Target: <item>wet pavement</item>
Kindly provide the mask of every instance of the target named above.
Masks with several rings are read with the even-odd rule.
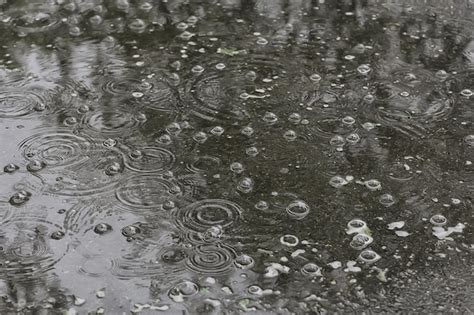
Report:
[[[474,313],[474,237],[473,222],[474,170],[474,5],[473,1],[313,0],[42,0],[1,0],[0,5],[0,148],[0,314],[281,314],[382,313]]]

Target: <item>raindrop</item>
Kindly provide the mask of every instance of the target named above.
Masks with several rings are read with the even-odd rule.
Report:
[[[226,68],[226,65],[222,63],[217,63],[219,64],[215,64],[217,65],[215,66],[217,70],[222,70]]]
[[[395,201],[394,197],[390,194],[387,193],[382,195],[379,198],[379,202],[386,207],[389,207],[395,203]]]
[[[363,97],[365,98],[363,98],[366,103],[371,104],[375,99],[374,95],[370,94],[368,94]]]
[[[169,211],[167,210],[172,210],[172,209],[176,208],[176,203],[171,200],[167,200],[169,201],[165,201],[162,205],[162,207],[163,209]]]
[[[330,144],[333,146],[341,147],[345,144],[345,140],[342,136],[338,135],[334,135],[330,140]]]
[[[249,137],[254,133],[254,129],[252,127],[248,126],[244,127],[241,131],[241,135],[242,134],[246,136],[250,136]]]
[[[301,269],[301,273],[306,276],[310,277],[314,277],[322,275],[321,274],[321,270],[319,266],[314,263],[306,263]]]
[[[256,285],[251,285],[253,286],[249,286],[248,289],[247,289],[250,294],[258,296],[262,296],[263,294],[263,289]]]
[[[118,162],[114,162],[112,163],[106,167],[105,171],[106,175],[111,176],[113,176],[121,172],[122,169],[121,166]]]
[[[307,203],[301,200],[296,200],[292,202],[287,206],[286,211],[290,217],[291,217],[297,220],[301,220],[305,218],[309,213],[310,212],[310,208]]]
[[[278,120],[278,119],[277,115],[271,112],[266,112],[263,117],[263,121],[270,125],[271,125],[275,124]]]
[[[436,226],[442,226],[446,225],[447,221],[446,217],[440,214],[435,214],[437,215],[433,215],[430,219],[431,224],[432,224]]]
[[[257,75],[255,71],[249,71],[245,74],[245,78],[250,81],[255,81],[257,77]]]
[[[78,111],[77,109],[78,113],[83,114],[87,113],[89,110],[90,112],[90,110],[89,106],[84,104],[85,105],[81,105],[78,109]]]
[[[188,24],[183,22],[180,22],[176,24],[176,28],[181,31],[183,31],[187,29],[188,28]]]
[[[134,118],[135,118],[136,121],[144,123],[142,122],[145,122],[147,120],[147,116],[143,113],[137,113]]]
[[[182,130],[181,126],[177,122],[173,122],[166,127],[166,131],[170,134],[175,136],[179,134]]]
[[[259,45],[266,45],[268,44],[268,40],[262,37],[259,37],[256,42]]]
[[[136,235],[141,233],[141,228],[136,225],[130,225],[123,228],[122,229],[122,235],[123,235],[128,238],[130,238]]]
[[[288,121],[295,125],[300,123],[302,118],[301,119],[301,115],[297,113],[291,113],[288,118]]]
[[[210,242],[218,240],[223,236],[224,232],[222,226],[218,225],[214,226],[212,226],[207,229],[206,231],[201,234],[201,239],[207,242]]]
[[[351,144],[353,145],[354,144],[358,143],[360,140],[360,136],[356,133],[352,133],[346,136],[346,141]]]
[[[435,76],[439,79],[444,81],[445,80],[448,78],[448,73],[444,70],[438,70],[435,74]]]
[[[401,93],[400,91],[400,96],[404,97],[408,97],[410,94],[410,93],[406,91],[402,91]]]
[[[178,248],[170,248],[165,251],[161,256],[162,261],[168,264],[176,264],[184,260],[187,256],[185,252],[182,249]]]
[[[110,224],[102,223],[100,223],[95,226],[93,231],[97,234],[101,235],[106,233],[112,231],[112,226],[108,225]]]
[[[201,131],[197,132],[193,135],[193,140],[201,144],[205,142],[208,138],[207,134]]]
[[[367,75],[371,70],[371,69],[370,65],[366,64],[363,64],[361,65],[357,68],[357,70],[361,75]]]
[[[138,33],[142,33],[145,30],[146,26],[146,22],[141,19],[133,19],[128,25],[131,31]]]
[[[43,103],[36,103],[34,106],[34,110],[40,112],[45,110],[46,109],[46,105]]]
[[[280,242],[281,244],[286,246],[293,247],[299,244],[299,240],[296,236],[288,234],[286,235],[285,235],[280,238]]]
[[[364,231],[368,230],[368,228],[366,222],[362,220],[358,219],[354,219],[350,221],[349,221],[347,225],[348,229],[345,231],[349,234],[360,233]]]
[[[9,200],[10,204],[15,205],[21,205],[28,201],[30,198],[32,194],[30,192],[23,190],[16,192]]]
[[[252,179],[248,177],[244,177],[244,178],[240,180],[237,186],[237,189],[242,192],[245,193],[249,193],[253,190],[254,184],[253,180]]]
[[[67,126],[71,126],[77,124],[77,119],[74,117],[69,117],[65,118],[65,119],[63,123]]]
[[[194,66],[191,70],[193,73],[198,74],[202,73],[204,70],[205,69],[201,66],[199,65],[195,65],[197,66]]]
[[[347,125],[353,125],[355,123],[355,119],[353,117],[349,116],[345,116],[342,120],[343,123]]]
[[[250,147],[246,149],[246,154],[249,156],[254,157],[258,155],[259,154],[259,150],[255,147]]]
[[[460,93],[463,97],[467,97],[468,98],[472,96],[473,94],[473,92],[469,89],[463,89]]]
[[[233,173],[237,174],[241,174],[245,169],[243,165],[240,163],[238,162],[234,162],[230,165],[230,169]]]
[[[176,285],[171,289],[170,290],[168,294],[171,299],[176,302],[181,302],[186,298],[190,297],[197,294],[199,291],[199,286],[195,283],[190,281],[184,280]]]
[[[132,95],[134,98],[140,98],[144,96],[145,95],[141,92],[133,92]]]
[[[297,137],[297,135],[295,131],[292,130],[288,130],[284,132],[283,136],[286,140],[292,142],[290,141],[294,141]]]
[[[319,74],[313,74],[309,77],[310,79],[310,80],[316,83],[320,82],[322,78]]]
[[[138,150],[134,150],[132,151],[131,151],[129,155],[131,159],[137,160],[143,158],[143,154],[142,151]]]
[[[210,133],[217,136],[221,136],[224,132],[224,128],[220,126],[217,126],[213,127],[210,131]]]
[[[373,238],[365,234],[359,233],[360,234],[356,234],[351,241],[350,244],[351,247],[357,250],[361,250],[363,249],[373,242]]]
[[[64,238],[65,234],[63,231],[56,231],[51,234],[51,238],[55,240],[59,240],[63,238]]]
[[[369,264],[373,263],[377,261],[381,258],[375,251],[369,250],[363,250],[359,255],[358,257],[360,261],[362,261],[367,264]]]
[[[42,170],[46,165],[43,161],[35,160],[31,160],[27,165],[26,167],[28,171],[32,172],[36,172]]]
[[[464,141],[470,146],[474,146],[474,134],[469,135],[465,136]]]
[[[156,139],[156,143],[157,142],[164,145],[168,145],[172,143],[172,139],[171,139],[170,135],[166,134],[164,134],[160,136]]]
[[[348,182],[343,177],[339,176],[333,176],[329,181],[329,185],[335,188],[340,188],[347,184]]]
[[[12,173],[19,169],[19,168],[20,167],[15,164],[11,163],[7,165],[4,168],[4,172],[7,173]]]
[[[255,263],[253,258],[250,256],[243,254],[241,255],[236,257],[234,263],[238,269],[249,269],[253,267]]]
[[[381,184],[378,180],[374,179],[370,179],[364,183],[367,188],[372,191],[381,190],[382,188]]]
[[[104,139],[103,145],[108,148],[113,147],[117,145],[117,141],[115,139],[109,138],[105,140]]]
[[[257,210],[264,211],[269,209],[269,206],[268,202],[261,200],[262,201],[258,201],[254,206]]]

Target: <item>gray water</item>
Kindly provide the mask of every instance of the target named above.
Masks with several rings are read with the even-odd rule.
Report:
[[[256,314],[409,313],[474,313],[473,203],[474,187],[474,5],[473,1],[315,0],[1,0],[0,5],[0,148],[0,314]]]

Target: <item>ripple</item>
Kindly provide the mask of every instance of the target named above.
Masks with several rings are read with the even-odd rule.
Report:
[[[19,144],[20,151],[22,151],[24,157],[28,160],[39,160],[44,163],[49,167],[66,166],[71,166],[84,163],[85,161],[89,159],[88,155],[95,147],[94,141],[91,137],[77,135],[65,130],[43,130],[45,131],[40,131],[34,135],[27,138]]]
[[[81,264],[78,269],[79,274],[82,274],[91,277],[100,277],[110,273],[110,271],[117,267],[117,263],[115,260],[111,259],[98,255],[85,255]]]
[[[41,93],[41,91],[21,90],[4,90],[0,92],[0,118],[15,118],[22,117],[28,115],[32,113],[44,111],[50,104],[49,100],[45,95],[45,93]]]
[[[236,256],[235,251],[227,245],[220,244],[218,245],[197,245],[186,261],[187,268],[196,273],[216,276],[228,273],[234,269],[234,260]]]
[[[10,220],[15,214],[18,210],[17,209],[7,202],[0,202],[0,225]]]
[[[159,176],[147,175],[138,175],[130,178],[121,184],[116,191],[116,198],[121,204],[132,209],[138,210],[136,209],[146,210],[163,207],[167,202],[172,201],[183,195],[183,191],[177,184],[172,181]]]
[[[171,168],[175,161],[175,155],[167,149],[159,147],[153,147],[142,147],[136,148],[128,153],[125,165],[130,169],[137,172],[144,173],[161,172],[167,170]]]
[[[220,158],[213,156],[200,156],[194,158],[188,163],[186,163],[186,169],[193,173],[202,173],[215,172],[221,168],[222,162]]]
[[[108,94],[115,95],[127,96],[131,96],[133,92],[140,92],[144,93],[152,90],[154,87],[153,83],[148,81],[130,78],[124,78],[104,77],[99,84],[102,91]]]
[[[45,32],[59,26],[59,20],[51,14],[47,12],[32,12],[24,13],[24,11],[20,11],[13,14],[12,24],[14,28],[17,32],[26,33],[40,33]]]
[[[132,133],[147,120],[139,113],[133,113],[129,111],[116,109],[117,110],[111,110],[92,112],[88,112],[84,117],[82,122],[85,127],[92,132],[109,136],[114,135],[121,136]]]
[[[198,201],[179,209],[175,213],[175,219],[178,226],[196,232],[205,232],[211,227],[219,225],[223,228],[225,228],[233,224],[241,218],[242,208],[238,205],[230,201],[221,199],[206,199],[204,200]]]

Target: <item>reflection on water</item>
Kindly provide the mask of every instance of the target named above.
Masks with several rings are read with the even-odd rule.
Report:
[[[473,275],[474,115],[473,1],[303,0],[139,0],[70,0],[20,1],[0,0],[0,121],[1,125],[0,274],[0,313],[120,313],[216,314],[246,312],[254,314],[312,314],[342,312],[473,312]]]

